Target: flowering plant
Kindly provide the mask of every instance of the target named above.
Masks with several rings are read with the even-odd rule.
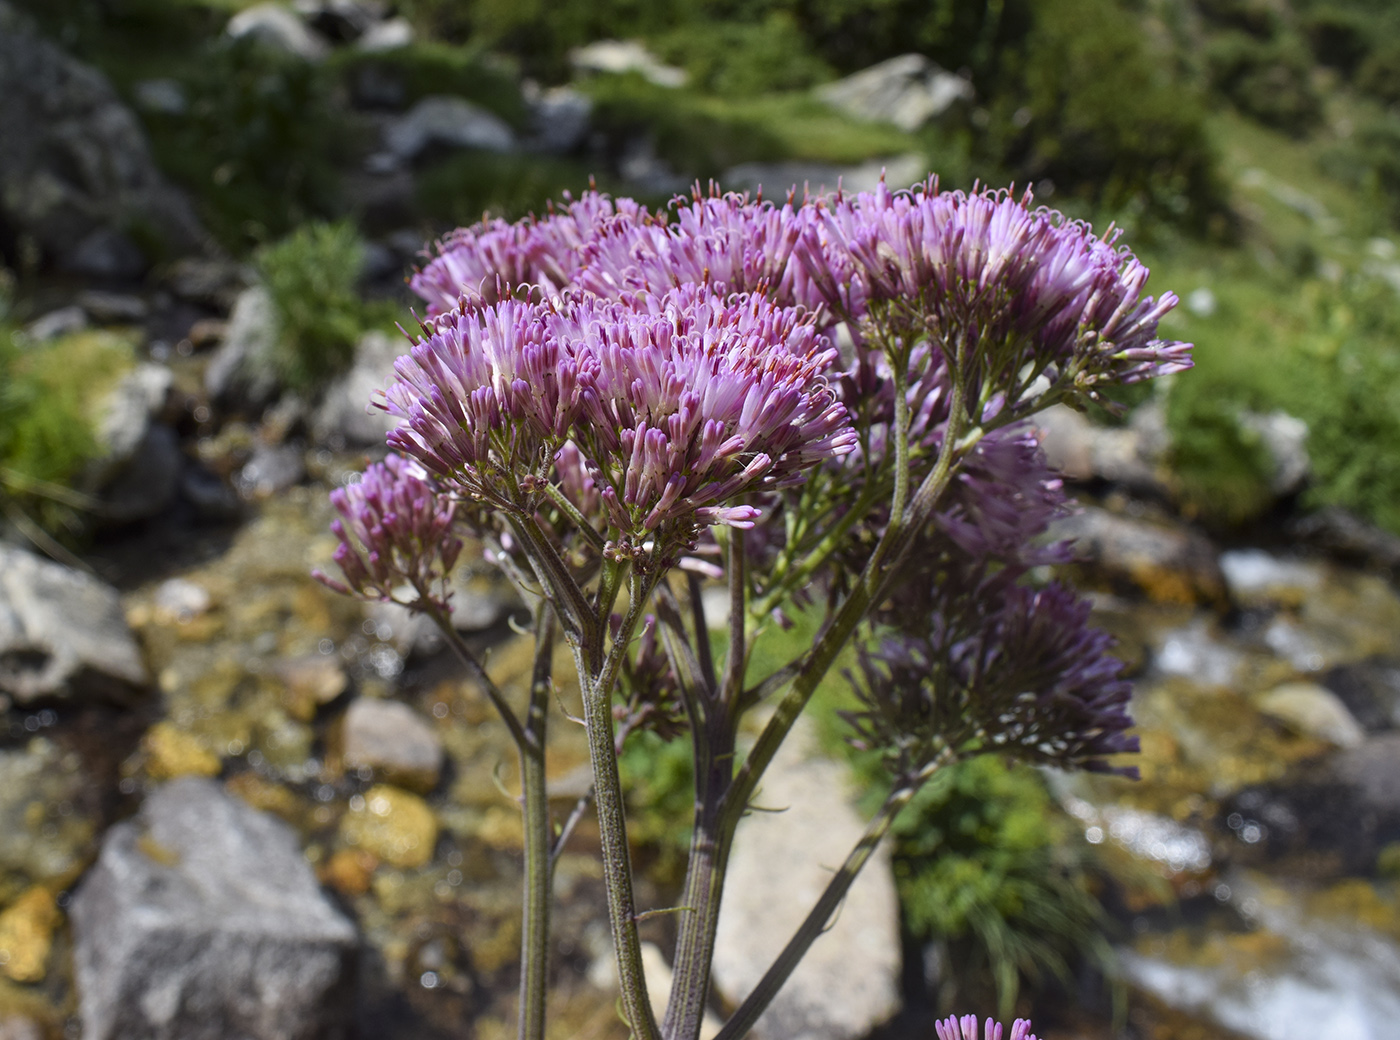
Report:
[[[1137,748],[1109,639],[1087,627],[1088,606],[1066,587],[1033,582],[1034,568],[1066,557],[1043,537],[1066,501],[1025,418],[1057,401],[1080,407],[1110,387],[1189,367],[1189,345],[1159,340],[1156,324],[1176,298],[1143,296],[1147,270],[1108,236],[1005,192],[942,192],[934,180],[908,191],[767,200],[698,191],[665,215],[591,193],[540,220],[483,223],[448,236],[412,283],[430,313],[377,404],[398,419],[388,459],[334,497],[345,592],[400,601],[435,618],[504,718],[521,757],[526,858],[520,1036],[543,1036],[551,861],[572,828],[549,820],[543,764],[552,649],[559,634],[571,648],[582,691],[623,1017],[640,1040],[696,1040],[705,1008],[724,874],[736,828],[774,755],[844,646],[860,647],[851,741],[881,753],[892,780],[886,799],[800,930],[719,1033],[722,1040],[744,1036],[802,957],[897,814],[936,770],[973,755],[1000,754],[1066,767],[1128,772],[1111,757]],[[695,767],[695,813],[668,1010],[658,1023],[646,995],[618,758],[623,741],[639,727],[676,739],[688,731]],[[444,587],[465,527],[475,531],[533,608],[537,663],[524,711],[495,686],[449,624]],[[752,651],[795,607],[825,606],[815,644],[770,675],[751,674]],[[701,604],[706,580],[728,588],[727,645],[716,653]],[[746,756],[735,746],[741,719],[761,704],[772,712]],[[948,1019],[939,1036],[972,1038],[977,1021]]]

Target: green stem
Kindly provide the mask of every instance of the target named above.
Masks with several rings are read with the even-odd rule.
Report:
[[[727,562],[727,575],[730,597],[729,636],[723,682],[718,696],[722,703],[732,703],[740,697],[743,689],[743,680],[747,658],[746,631],[747,613],[746,606],[747,572],[743,530],[731,529],[728,533]]]
[[[576,664],[583,693],[586,728],[590,750],[610,921],[617,959],[623,1015],[637,1040],[660,1040],[656,1023],[650,1006],[642,963],[624,805],[613,730],[612,692],[622,660],[654,582],[634,570],[629,581],[630,602],[620,630],[600,673],[592,672],[586,646],[574,646]]]
[[[551,903],[552,844],[545,771],[545,746],[547,707],[550,693],[555,624],[552,607],[543,603],[536,617],[536,643],[527,730],[532,742],[521,754],[525,871],[525,898],[523,902],[519,1040],[543,1040],[548,986],[548,951]]]
[[[472,673],[505,724],[523,759],[534,739],[521,724],[516,714],[479,660],[452,625],[450,616],[440,608],[434,606],[423,608],[434,621],[450,647]],[[428,602],[427,597],[420,592],[420,602]]]

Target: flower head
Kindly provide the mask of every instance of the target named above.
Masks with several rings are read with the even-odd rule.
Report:
[[[316,570],[314,577],[337,591],[372,600],[391,600],[402,586],[411,586],[419,597],[446,609],[446,580],[463,545],[454,533],[455,507],[451,500],[435,491],[422,468],[412,461],[391,454],[381,463],[371,464],[358,482],[333,491],[329,497],[340,517],[330,527],[339,541],[333,556],[346,581],[339,582]]]
[[[976,1015],[967,1015],[960,1019],[952,1016],[946,1019],[934,1022],[938,1040],[978,1040],[978,1020]],[[1038,1040],[1030,1031],[1031,1025],[1029,1020],[1017,1019],[1012,1026],[1008,1040]],[[1003,1040],[1003,1026],[987,1017],[982,1036],[983,1040]]]

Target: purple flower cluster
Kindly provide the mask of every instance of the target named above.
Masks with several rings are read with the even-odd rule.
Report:
[[[835,355],[808,315],[754,295],[716,296],[698,285],[685,285],[662,295],[635,293],[613,302],[586,293],[533,304],[512,299],[477,308],[464,306],[429,322],[411,352],[396,363],[397,379],[384,394],[380,405],[404,421],[388,441],[458,492],[506,511],[530,509],[540,480],[555,481],[586,514],[595,498],[608,524],[634,543],[673,520],[679,540],[690,541],[697,526],[719,523],[748,526],[758,511],[734,501],[748,492],[782,486],[806,467],[848,451],[855,442],[847,413],[822,378]]]
[[[1034,404],[1038,389],[1059,382],[1066,394],[1093,397],[1102,384],[1132,382],[1189,367],[1189,345],[1157,339],[1158,320],[1177,303],[1171,292],[1157,299],[1142,296],[1149,271],[1127,251],[1115,247],[1117,231],[1097,238],[1088,226],[1048,209],[1032,209],[1029,191],[1019,200],[1006,191],[940,192],[933,180],[914,192],[889,192],[882,184],[876,192],[827,200],[821,210],[822,235],[809,227],[798,252],[829,303],[839,307],[854,294],[832,257],[847,257],[871,306],[886,304],[911,340],[926,336],[951,359],[960,357],[975,383],[971,400],[981,405],[983,422],[1009,406],[1017,416]]]
[[[976,1015],[967,1015],[960,1019],[952,1016],[946,1019],[934,1022],[938,1040],[978,1040],[978,1020]],[[1008,1040],[1038,1040],[1030,1031],[1032,1025],[1028,1019],[1018,1019],[1012,1025]],[[1003,1026],[988,1017],[985,1022],[982,1040],[1003,1040]]]
[[[450,499],[436,492],[417,463],[391,454],[383,462],[371,465],[358,482],[332,492],[329,499],[341,518],[332,522],[331,529],[339,541],[333,556],[345,579],[342,584],[319,571],[312,572],[317,579],[339,592],[373,600],[392,601],[404,586],[411,587],[419,597],[445,609],[447,597],[446,580],[462,548],[462,541],[454,534],[455,506]]]

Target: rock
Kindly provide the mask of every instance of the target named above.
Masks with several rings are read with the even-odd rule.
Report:
[[[79,698],[100,694],[121,699],[148,683],[146,668],[125,619],[117,591],[92,577],[9,546],[0,545],[0,690],[22,705],[41,697]]]
[[[816,94],[823,101],[858,119],[891,123],[908,132],[912,132],[945,115],[958,103],[970,103],[975,95],[971,81],[944,70],[922,54],[905,54],[885,61],[840,80],[818,88]]]
[[[73,752],[64,753],[49,739],[37,736],[22,747],[0,750],[0,904],[30,885],[42,883],[68,884],[82,866],[95,833],[95,825],[76,809],[79,801],[91,782],[83,773],[81,757]]]
[[[166,580],[155,591],[153,602],[158,618],[164,623],[185,623],[206,613],[214,604],[208,589],[188,579],[177,577]]]
[[[362,51],[374,53],[392,50],[408,46],[415,40],[415,33],[411,23],[403,17],[396,17],[376,24],[365,32],[356,42],[356,48]]]
[[[687,176],[677,173],[671,165],[657,154],[655,138],[648,133],[630,138],[622,147],[617,159],[618,172],[637,192],[661,195],[680,193],[691,180]]]
[[[337,42],[347,42],[358,38],[381,22],[385,14],[385,6],[372,0],[295,0],[294,9],[309,27],[324,37]]]
[[[834,191],[839,187],[848,192],[873,192],[882,179],[891,187],[902,188],[922,180],[928,173],[927,159],[919,155],[910,154],[882,159],[874,159],[857,165],[841,166],[807,162],[743,163],[726,170],[723,176],[724,187],[735,190],[755,191],[762,188],[766,197],[780,199],[794,189],[799,196],[806,189],[817,195]]]
[[[1328,671],[1319,681],[1337,696],[1364,729],[1373,731],[1400,727],[1400,659],[1375,657],[1358,662],[1339,666]]]
[[[220,522],[235,519],[242,513],[242,503],[236,493],[214,473],[202,465],[192,464],[186,466],[181,474],[179,489],[181,496],[190,504],[201,519],[214,522]]]
[[[392,866],[410,868],[421,866],[431,861],[437,838],[438,824],[429,806],[418,796],[384,784],[377,784],[365,792],[358,803],[352,799],[350,810],[342,819],[340,831],[342,840],[348,845],[360,848]]]
[[[45,1040],[45,1032],[38,1022],[24,1015],[0,1012],[0,1040]]]
[[[285,687],[284,703],[293,716],[303,721],[313,718],[317,709],[332,702],[344,692],[348,684],[348,678],[339,661],[331,656],[317,654],[303,657],[281,659],[271,664],[270,671]]]
[[[312,62],[319,62],[329,54],[330,47],[326,40],[311,29],[291,11],[279,4],[270,2],[257,4],[241,11],[230,19],[225,31],[228,36],[237,39],[250,39],[268,48]]]
[[[30,341],[37,343],[43,343],[82,331],[89,326],[87,314],[81,306],[71,305],[48,312],[25,327],[24,332]]]
[[[1285,496],[1301,490],[1309,480],[1311,473],[1310,459],[1307,450],[1308,426],[1306,422],[1281,411],[1262,414],[1243,410],[1239,416],[1240,427],[1257,437],[1271,460],[1270,489],[1275,496]]]
[[[1365,740],[1365,734],[1360,725],[1337,696],[1323,686],[1308,682],[1292,682],[1276,687],[1259,697],[1257,705],[1262,712],[1279,719],[1301,734],[1319,739],[1341,747],[1357,747]]]
[[[1131,583],[1141,588],[1151,598],[1162,603],[1224,603],[1227,591],[1214,546],[1204,536],[1188,528],[1165,526],[1145,520],[1118,515],[1097,507],[1084,507],[1079,513],[1055,522],[1049,535],[1054,539],[1074,539],[1076,553],[1087,568],[1112,583]]]
[[[1371,738],[1337,756],[1332,765],[1334,776],[1343,782],[1353,785],[1360,796],[1358,804],[1382,814],[1393,823],[1400,820],[1400,734],[1389,733]]]
[[[161,115],[180,116],[187,112],[189,103],[184,87],[178,80],[165,78],[156,78],[136,82],[133,91],[136,102],[145,111]]]
[[[77,302],[93,321],[99,324],[134,324],[146,318],[150,309],[145,300],[138,296],[95,290],[85,290],[78,295]]]
[[[128,372],[104,398],[97,408],[98,419],[95,430],[99,447],[108,463],[107,474],[124,464],[133,457],[145,435],[152,417],[163,409],[173,383],[173,375],[169,369],[159,364],[143,363]]]
[[[100,515],[104,522],[111,524],[129,523],[159,515],[173,502],[178,492],[184,460],[177,433],[169,427],[162,425],[150,425],[128,461],[103,484],[100,493],[102,506]]]
[[[302,450],[294,444],[265,445],[260,443],[255,449],[251,458],[240,470],[235,480],[235,484],[240,495],[246,500],[265,499],[299,483],[305,476],[305,466]]]
[[[1170,445],[1163,408],[1156,402],[1147,402],[1135,410],[1126,427],[1098,427],[1082,414],[1062,405],[1054,406],[1035,416],[1034,422],[1042,433],[1042,446],[1051,465],[1071,479],[1080,481],[1099,480],[1109,481],[1141,494],[1165,498],[1169,490],[1163,476],[1164,457]]]
[[[218,775],[222,768],[221,760],[196,736],[180,729],[167,720],[154,725],[143,737],[142,746],[147,756],[146,768],[149,775],[155,780],[169,780],[184,776],[197,776],[208,777]]]
[[[560,86],[541,91],[537,85],[524,92],[531,111],[531,134],[526,146],[533,151],[557,155],[571,153],[584,143],[589,131],[593,107],[592,98],[569,86]]]
[[[378,330],[371,330],[363,335],[357,345],[353,364],[349,370],[331,383],[313,417],[311,425],[315,442],[339,449],[384,446],[386,434],[399,422],[382,410],[370,406],[373,393],[388,386],[394,378],[394,362],[398,356],[407,353],[409,344],[401,338],[392,337]]]
[[[456,149],[478,149],[495,152],[509,152],[515,148],[515,137],[509,126],[497,116],[463,98],[449,95],[432,95],[421,99],[406,113],[390,121],[384,129],[384,143],[389,152],[401,161],[411,162],[433,146]]]
[[[1385,531],[1338,507],[1328,507],[1289,523],[1288,534],[1337,555],[1379,568],[1400,569],[1400,536]]]
[[[828,882],[862,834],[865,824],[849,803],[846,768],[828,760],[807,756],[811,737],[795,729],[764,776],[762,803],[785,811],[753,813],[741,822],[731,857],[716,940],[714,971],[715,984],[726,1001],[737,1003],[749,993],[811,909]],[[865,1035],[900,1009],[900,940],[898,907],[887,847],[880,847],[865,866],[828,931],[819,937],[756,1025],[754,1032],[768,1040],[848,1040]]]
[[[259,363],[277,348],[279,324],[275,305],[269,292],[263,286],[254,286],[241,292],[233,306],[224,340],[209,361],[204,378],[206,392],[215,400],[241,399],[256,405],[267,404],[276,393],[276,381],[268,365]]]
[[[137,819],[114,826],[105,837],[100,857],[73,897],[74,960],[86,1040],[201,1040],[235,1036],[260,1039],[346,1037],[353,1000],[352,963],[356,947],[355,927],[321,893],[294,832],[286,824],[229,796],[213,781],[188,777],[165,785],[148,797]]]
[[[443,762],[443,748],[441,740],[431,725],[415,711],[401,702],[360,698],[351,703],[342,723],[342,758],[347,769],[369,768],[388,781],[425,792],[436,786]]]
[[[17,982],[34,983],[44,980],[53,934],[59,922],[60,915],[52,893],[45,887],[36,885],[27,890],[0,914],[0,973]]]
[[[1231,688],[1236,686],[1243,674],[1246,661],[1244,653],[1238,648],[1223,640],[1205,620],[1196,619],[1184,626],[1161,633],[1155,643],[1151,666],[1155,674],[1166,676],[1179,676],[1204,686]]]
[[[186,257],[178,260],[166,270],[164,282],[179,299],[224,311],[231,311],[235,306],[240,294],[251,280],[252,276],[244,266],[229,260],[193,257]]]
[[[175,251],[197,249],[205,237],[187,200],[159,175],[137,118],[123,105],[103,75],[41,37],[11,5],[0,0],[0,141],[0,219],[11,232],[29,235],[48,259],[74,271],[122,278],[145,267],[146,260],[119,230],[139,223]]]
[[[600,40],[569,51],[569,62],[577,74],[625,74],[633,71],[655,85],[673,88],[683,86],[688,79],[684,70],[663,64],[638,41]]]
[[[1231,597],[1235,603],[1248,607],[1275,606],[1298,606],[1311,593],[1320,588],[1325,578],[1324,569],[1316,563],[1277,557],[1257,548],[1222,552],[1218,560]]]
[[[85,472],[82,483],[102,501],[101,518],[107,522],[120,524],[155,516],[169,506],[177,492],[183,459],[178,437],[171,428],[151,422],[164,408],[174,379],[170,370],[161,365],[143,362],[123,377],[98,406],[97,442],[103,453]]]

